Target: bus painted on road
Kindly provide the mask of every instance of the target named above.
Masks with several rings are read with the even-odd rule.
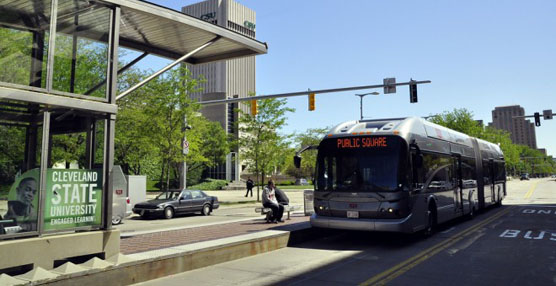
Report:
[[[314,207],[315,212],[310,219],[312,226],[324,228],[412,233],[422,230],[429,232],[438,224],[466,215],[471,216],[477,211],[492,205],[500,205],[506,193],[506,180],[503,154],[499,146],[438,125],[421,118],[412,117],[400,119],[366,120],[345,122],[334,127],[319,144],[315,175]]]

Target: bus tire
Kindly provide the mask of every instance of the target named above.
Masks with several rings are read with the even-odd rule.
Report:
[[[473,203],[470,207],[470,211],[467,216],[468,219],[471,220],[475,217],[476,208],[474,204]]]
[[[427,224],[424,231],[424,235],[428,237],[433,235],[436,228],[437,217],[436,216],[436,209],[433,204],[430,204],[426,215],[427,217]]]

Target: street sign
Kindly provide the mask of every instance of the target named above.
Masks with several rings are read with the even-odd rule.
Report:
[[[183,154],[186,155],[189,153],[189,143],[186,138],[185,140],[184,138],[183,145]]]
[[[545,120],[549,120],[553,119],[553,117],[552,110],[543,110],[543,117]]]
[[[394,84],[396,83],[396,79],[394,78],[385,78],[383,79],[384,89],[384,94],[395,93],[396,93],[396,86],[392,84]]]

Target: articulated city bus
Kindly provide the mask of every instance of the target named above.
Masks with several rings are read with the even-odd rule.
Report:
[[[365,120],[345,122],[334,127],[319,144],[315,175],[314,212],[309,222],[316,227],[357,230],[403,232],[410,233],[422,230],[429,232],[438,224],[465,215],[472,216],[476,211],[492,205],[500,205],[506,193],[506,182],[504,158],[499,146],[438,125],[421,118],[406,118],[400,119]]]

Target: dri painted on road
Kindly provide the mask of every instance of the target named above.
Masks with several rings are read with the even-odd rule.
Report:
[[[540,181],[535,181],[537,182],[534,182],[527,193],[525,194],[524,199],[529,199],[531,197],[535,190],[539,182]]]
[[[464,238],[474,233],[483,227],[498,219],[508,213],[511,209],[510,206],[479,223],[433,246],[406,260],[358,285],[384,285],[420,264],[421,263],[458,242]]]

